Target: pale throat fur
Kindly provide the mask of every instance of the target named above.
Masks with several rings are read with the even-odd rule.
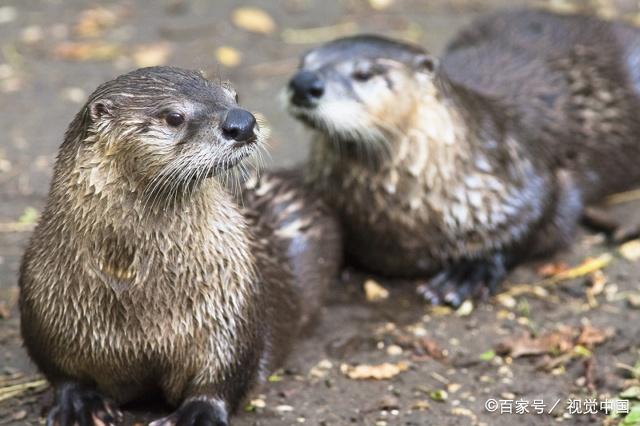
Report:
[[[510,132],[487,133],[479,123],[468,122],[470,115],[465,113],[445,76],[417,78],[418,86],[412,94],[403,94],[403,102],[413,102],[412,112],[393,127],[406,129],[402,132],[377,129],[387,138],[388,154],[379,166],[373,167],[365,159],[342,154],[328,134],[314,131],[308,181],[319,189],[340,210],[347,225],[367,229],[374,239],[378,235],[390,245],[416,245],[436,256],[440,254],[473,256],[489,247],[498,249],[521,237],[528,225],[541,217],[546,207],[540,200],[549,175],[536,169]],[[368,113],[381,114],[379,109]],[[420,238],[430,238],[428,244]],[[383,115],[376,120],[386,120]]]

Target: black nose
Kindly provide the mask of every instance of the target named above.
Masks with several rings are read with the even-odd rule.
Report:
[[[321,97],[324,93],[324,81],[316,73],[308,71],[300,71],[293,76],[289,83],[289,86],[292,92],[292,102],[296,105],[306,107],[312,106],[314,101]]]
[[[241,142],[249,141],[254,135],[254,129],[256,122],[255,116],[246,110],[235,108],[228,111],[221,127],[223,133],[226,138]]]

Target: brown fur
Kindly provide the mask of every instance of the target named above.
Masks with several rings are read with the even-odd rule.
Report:
[[[103,95],[120,84],[127,90],[147,83],[157,76],[166,80],[170,98],[172,84],[189,93],[179,82],[186,77],[201,91],[220,90],[194,73],[173,69],[153,69],[137,71],[99,88],[71,125],[58,157],[47,204],[24,256],[20,275],[22,332],[29,354],[55,386],[70,382],[94,389],[120,403],[160,391],[172,406],[186,401],[214,401],[225,412],[233,412],[249,390],[284,358],[303,322],[302,312],[317,306],[317,300],[306,302],[304,289],[325,286],[336,273],[339,260],[338,235],[330,216],[321,216],[317,202],[308,203],[302,190],[294,191],[290,203],[299,203],[297,208],[277,216],[281,221],[315,216],[317,227],[326,233],[320,245],[313,245],[315,238],[302,231],[283,239],[273,233],[278,221],[265,223],[251,204],[242,209],[215,178],[183,181],[183,186],[150,195],[147,189],[162,160],[150,138],[131,126],[135,113],[124,110],[131,104],[126,97],[111,118],[96,121],[91,115],[97,102],[105,102]],[[295,240],[311,241],[310,248],[326,250],[325,263],[306,266],[317,275],[308,277],[298,275],[286,249]],[[196,149],[196,136],[188,132],[182,150]],[[259,209],[265,215],[273,210],[267,195]],[[136,168],[133,161],[145,164],[143,169]],[[153,99],[152,86],[144,93]],[[287,182],[273,177],[280,185]]]

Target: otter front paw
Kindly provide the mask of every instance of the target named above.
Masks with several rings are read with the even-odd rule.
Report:
[[[113,426],[120,422],[122,418],[121,412],[108,400],[94,390],[85,388],[78,384],[74,383],[66,383],[56,387],[56,402],[50,411],[46,423],[47,426]]]
[[[451,265],[431,278],[428,282],[417,287],[418,294],[425,300],[433,305],[446,304],[457,308],[467,299],[483,299],[493,294],[506,276],[507,271],[503,255],[495,255],[490,258],[481,260],[473,260],[461,261]]]
[[[186,402],[177,410],[172,414],[166,417],[150,423],[149,426],[229,426],[228,415],[222,403],[216,400],[207,400],[195,399]]]

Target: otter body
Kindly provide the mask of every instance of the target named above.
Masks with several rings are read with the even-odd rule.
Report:
[[[558,16],[547,12],[519,11],[496,14],[473,24],[451,43],[440,63],[419,47],[375,36],[359,36],[337,40],[307,53],[289,87],[289,111],[315,131],[307,178],[339,212],[344,226],[347,255],[357,263],[387,276],[432,277],[419,291],[430,302],[458,304],[467,297],[485,297],[501,281],[510,267],[524,258],[556,250],[571,240],[585,204],[639,182],[640,123],[634,116],[640,101],[637,62],[640,57],[640,33],[631,27],[580,16]]]
[[[339,253],[337,227],[319,204],[277,175],[268,177],[274,187],[287,186],[287,201],[267,193],[254,197],[261,205],[242,207],[213,176],[225,172],[251,153],[266,136],[251,114],[236,107],[233,88],[214,84],[194,72],[162,67],[135,70],[99,87],[70,126],[59,154],[47,204],[24,257],[20,275],[22,332],[29,354],[56,388],[56,404],[48,417],[51,425],[93,424],[96,419],[108,425],[117,421],[116,409],[108,400],[122,403],[158,392],[179,410],[153,425],[193,424],[224,425],[250,389],[282,360],[316,302],[306,303],[307,294],[319,295],[336,272]],[[288,247],[302,244],[312,250],[322,248],[321,261],[304,266],[315,273],[312,280],[299,275],[296,266],[304,252],[291,256]],[[293,224],[287,236],[276,233],[283,223]],[[296,226],[308,220],[315,221],[311,231]],[[274,209],[284,202],[290,207],[285,213]],[[270,215],[271,221],[260,220],[261,215]]]

